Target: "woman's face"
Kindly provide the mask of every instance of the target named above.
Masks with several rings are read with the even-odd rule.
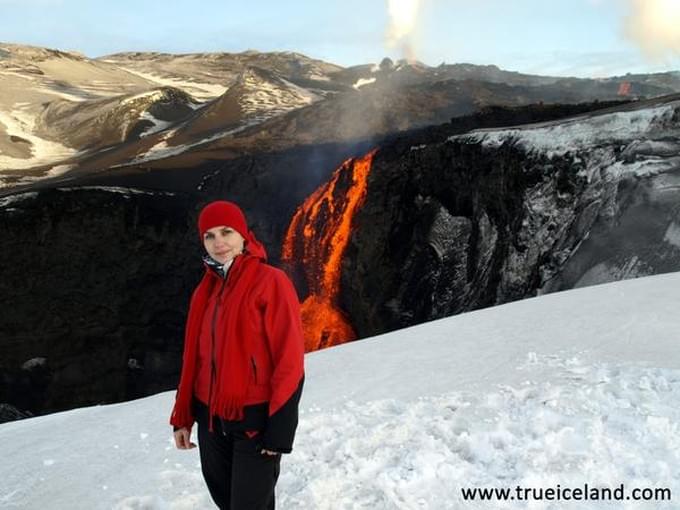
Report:
[[[235,230],[227,226],[217,226],[207,230],[204,234],[203,239],[204,246],[208,254],[214,259],[222,264],[226,263],[234,258],[244,250],[244,238]]]

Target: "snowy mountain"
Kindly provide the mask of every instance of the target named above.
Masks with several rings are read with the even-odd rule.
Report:
[[[418,62],[384,60],[379,64],[368,64],[344,68],[291,52],[196,53],[179,55],[140,52],[124,53],[89,59],[77,53],[0,43],[0,75],[4,87],[0,98],[0,187],[15,187],[48,178],[65,182],[81,175],[104,172],[126,172],[138,166],[160,168],[194,167],[208,161],[233,158],[257,152],[283,150],[303,144],[356,143],[423,126],[446,122],[452,117],[473,113],[489,105],[520,105],[539,102],[561,103],[659,96],[680,91],[680,76],[676,73],[622,76],[596,80],[534,76],[505,71],[495,66],[476,66],[469,64],[442,64],[434,68]],[[149,98],[174,89],[169,105],[154,107],[169,110],[161,117],[134,106],[127,100],[145,95]],[[196,110],[189,119],[187,105]]]
[[[293,453],[284,458],[276,499],[281,508],[348,509],[518,509],[522,508],[603,510],[607,508],[671,510],[678,507],[680,459],[680,358],[677,343],[680,272],[552,294],[436,321],[307,355],[301,418]],[[207,509],[213,508],[201,477],[197,450],[175,451],[168,422],[174,391],[115,405],[89,407],[0,425],[0,502],[5,509]],[[586,484],[591,488],[621,489],[624,500],[555,501],[556,489],[583,489]],[[482,488],[515,490],[518,486],[531,495],[523,501],[465,500],[462,491]],[[660,491],[648,501],[632,500],[634,490]],[[532,494],[553,490],[553,500],[537,500]]]
[[[53,104],[67,105],[75,111],[79,110],[78,105],[124,94],[135,94],[149,89],[153,84],[107,63],[93,61],[79,54],[34,47],[0,43],[0,79],[2,86],[0,97],[0,171],[29,169],[44,166],[55,175],[62,172],[64,168],[54,168],[60,161],[75,155],[82,147],[61,139],[61,133],[54,133],[51,125],[48,130],[41,129],[40,115]],[[60,122],[69,123],[69,118],[59,118]],[[107,143],[120,142],[119,138],[115,137]],[[96,127],[91,135],[97,139]],[[15,179],[10,178],[5,184],[11,184]]]
[[[261,52],[250,50],[240,53],[216,53],[172,54],[145,52],[120,53],[101,57],[95,60],[114,64],[129,72],[161,85],[177,87],[202,100],[214,99],[225,92],[229,84],[233,83],[249,68],[263,69],[285,78],[303,87],[323,92],[335,88],[330,77],[334,73],[342,69],[341,67],[294,52]]]
[[[250,67],[243,71],[223,95],[205,104],[190,117],[161,135],[158,143],[150,148],[145,148],[137,153],[132,163],[138,164],[185,152],[198,145],[202,145],[210,141],[232,135],[252,126],[256,126],[269,119],[306,106],[323,99],[317,95],[265,70]]]
[[[294,53],[264,53],[171,55],[147,53],[118,54],[92,60],[79,54],[28,46],[0,43],[0,78],[4,86],[0,98],[0,187],[32,182],[40,177],[54,177],[74,169],[82,159],[95,160],[96,171],[120,163],[156,159],[159,144],[174,145],[167,132],[147,141],[141,139],[158,131],[183,127],[190,112],[219,98],[194,126],[199,132],[213,125],[225,132],[237,127],[250,125],[317,100],[334,88],[327,75],[341,68]],[[238,120],[229,115],[229,104],[235,101],[240,111]],[[187,143],[191,147],[202,140],[180,137],[176,144]],[[112,158],[109,150],[114,147],[119,149],[118,158]],[[139,140],[139,147],[128,148],[130,140]]]

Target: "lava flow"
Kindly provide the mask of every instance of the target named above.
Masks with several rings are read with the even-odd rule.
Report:
[[[631,91],[631,83],[627,81],[624,81],[620,83],[617,94],[619,96],[629,96]]]
[[[356,335],[344,312],[338,306],[342,258],[350,238],[353,216],[366,197],[367,181],[375,149],[361,158],[348,160],[335,170],[330,180],[315,191],[297,210],[289,226],[284,239],[282,261],[291,264],[302,264],[310,293],[302,304],[302,316],[305,338],[305,348],[307,352],[357,339]]]

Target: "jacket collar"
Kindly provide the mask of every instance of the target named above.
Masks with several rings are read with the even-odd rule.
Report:
[[[203,256],[203,261],[206,267],[211,270],[221,278],[223,279],[227,276],[229,269],[233,264],[238,256],[225,264],[222,264],[207,254]]]

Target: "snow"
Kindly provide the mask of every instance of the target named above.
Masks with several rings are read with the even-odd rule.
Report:
[[[377,78],[373,77],[368,79],[364,78],[361,78],[355,82],[352,86],[357,90],[361,87],[365,85],[371,84],[377,81],[376,80],[376,79]]]
[[[42,367],[46,364],[47,360],[45,357],[36,357],[28,360],[22,364],[21,368],[24,370],[31,370],[38,367]]]
[[[72,94],[67,92],[63,90],[57,90],[47,87],[38,87],[34,90],[41,92],[53,95],[72,102],[82,102],[91,98],[84,96],[82,92],[77,89],[72,87],[71,90],[77,94]]]
[[[120,193],[126,195],[158,195],[171,196],[176,194],[172,192],[151,190],[130,187],[108,186],[81,186],[77,187],[57,187],[61,191],[69,191],[92,190],[103,191],[113,193]],[[32,199],[38,196],[38,192],[25,192],[11,195],[0,198],[0,209],[5,208],[18,202],[28,199]]]
[[[676,108],[680,107],[680,101],[674,101],[663,105],[603,114],[586,114],[566,120],[548,122],[500,130],[477,130],[465,135],[453,135],[449,140],[461,139],[468,140],[492,147],[498,147],[509,140],[514,140],[523,147],[538,151],[547,152],[549,156],[562,155],[567,152],[586,147],[594,147],[602,143],[611,144],[618,141],[623,142],[642,137],[657,126],[671,120]]]
[[[176,194],[173,192],[150,190],[129,187],[109,186],[79,186],[77,187],[62,187],[56,188],[62,191],[69,191],[92,190],[103,191],[113,193],[120,193],[126,195],[136,194],[139,195],[157,195],[172,196]]]
[[[306,381],[294,453],[284,456],[277,492],[278,508],[343,509],[566,509],[678,509],[677,501],[574,501],[483,502],[463,501],[461,488],[578,488],[584,485],[633,488],[669,488],[675,500],[680,492],[680,352],[677,348],[680,272],[551,294],[443,319],[306,355]],[[171,391],[129,402],[85,408],[0,425],[0,504],[3,508],[98,509],[214,509],[202,480],[197,450],[176,451],[167,422],[175,391]]]
[[[324,75],[316,74],[310,74],[308,77],[308,79],[318,81],[331,81],[329,77]]]
[[[161,77],[151,73],[146,73],[126,67],[120,67],[125,71],[150,81],[162,85],[175,87],[183,90],[196,98],[205,100],[212,99],[221,95],[228,89],[224,86],[213,84],[188,81],[176,78]]]
[[[71,164],[63,164],[61,165],[56,165],[52,167],[47,171],[46,176],[49,177],[55,177],[64,174],[72,169],[77,165]]]
[[[140,137],[144,137],[149,135],[166,129],[171,126],[174,122],[167,121],[163,121],[155,117],[147,111],[145,111],[140,115],[140,119],[150,121],[155,125],[150,127],[142,133],[141,132]]]
[[[4,208],[8,206],[17,202],[36,197],[39,194],[36,192],[26,192],[10,195],[0,198],[0,208]]]
[[[0,111],[0,124],[4,125],[8,135],[19,137],[31,143],[32,158],[14,158],[0,155],[0,170],[12,170],[27,169],[50,163],[73,156],[77,151],[58,143],[44,139],[34,135],[35,118],[26,112],[19,110],[14,110],[8,113]]]
[[[301,104],[311,104],[318,101],[323,98],[318,95],[313,93],[308,90],[293,83],[283,78],[281,80],[293,93],[297,95]]]
[[[139,101],[141,99],[146,99],[149,101],[162,100],[165,96],[164,92],[160,90],[152,90],[137,94],[121,100],[120,105],[125,105]]]
[[[166,140],[172,137],[176,132],[178,128],[168,131],[161,139],[158,143],[151,147],[144,153],[139,155],[132,161],[123,165],[117,165],[113,166],[124,166],[157,160],[180,154],[194,147],[208,143],[218,139],[238,133],[260,122],[254,119],[235,128],[219,132],[206,138],[191,143],[174,146],[168,145]]]
[[[283,85],[263,80],[255,72],[245,72],[243,78],[246,90],[239,99],[239,104],[244,116],[250,116],[253,122],[259,123],[271,118],[308,105],[318,101],[321,97],[282,78],[278,78]]]
[[[674,222],[671,222],[666,231],[664,236],[664,240],[675,247],[680,248],[680,225]]]
[[[121,94],[121,84],[114,81],[106,80],[90,80],[90,81],[79,85],[79,88],[93,95],[100,97],[113,97]]]

